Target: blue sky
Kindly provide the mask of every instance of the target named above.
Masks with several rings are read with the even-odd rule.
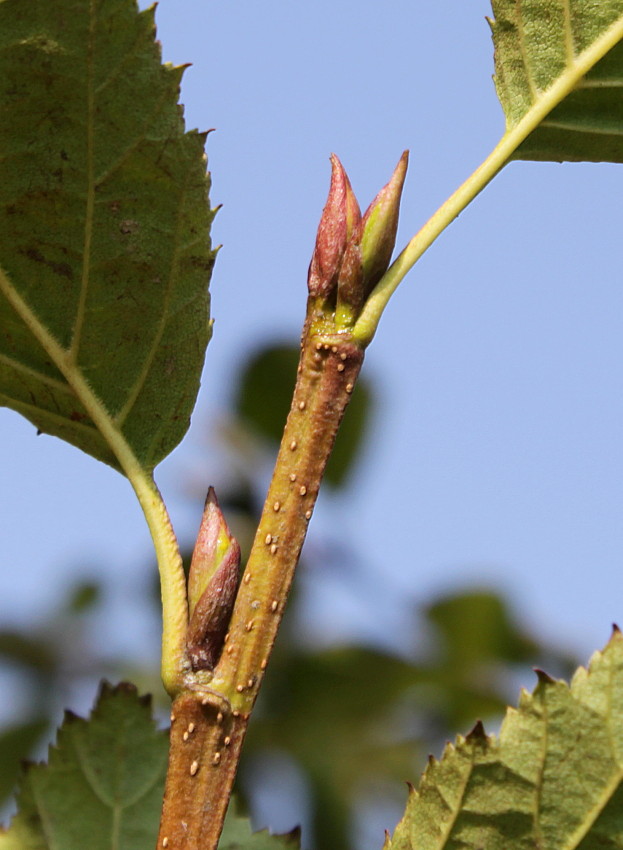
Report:
[[[506,168],[424,256],[394,296],[366,358],[365,370],[376,384],[379,407],[363,462],[344,497],[320,500],[317,527],[340,528],[370,565],[370,582],[395,582],[404,606],[394,614],[384,610],[384,631],[405,628],[409,607],[451,587],[487,582],[510,594],[522,617],[545,638],[569,645],[586,658],[607,640],[612,621],[623,623],[621,596],[623,479],[622,290],[620,279],[620,203],[623,173],[620,166],[515,163]],[[214,241],[222,244],[212,284],[215,336],[209,348],[201,395],[188,437],[156,474],[180,536],[190,536],[198,521],[197,504],[186,496],[178,479],[189,471],[207,487],[219,471],[219,458],[209,454],[204,433],[226,405],[231,377],[244,355],[265,339],[297,339],[304,311],[306,271],[329,179],[329,153],[341,156],[363,208],[386,180],[404,147],[412,150],[397,246],[401,246],[486,156],[504,129],[493,85],[487,0],[439,0],[435,4],[400,0],[316,0],[312,3],[240,0],[161,0],[156,16],[166,61],[191,64],[181,89],[188,127],[215,128],[208,141],[213,203],[223,203],[214,225]],[[0,575],[0,616],[5,623],[41,613],[59,593],[59,579],[79,570],[101,570],[117,579],[109,614],[120,623],[111,641],[156,653],[153,631],[143,622],[131,633],[121,623],[133,617],[133,598],[148,570],[150,539],[128,483],[116,473],[53,438],[40,437],[13,412],[1,410],[0,497],[5,567]],[[351,603],[342,588],[339,608],[355,630],[365,630],[372,613]]]

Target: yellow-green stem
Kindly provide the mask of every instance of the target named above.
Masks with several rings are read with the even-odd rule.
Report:
[[[363,361],[363,347],[353,343],[349,334],[327,333],[322,320],[315,322],[309,318],[304,336],[297,382],[275,469],[252,549],[238,593],[225,647],[210,686],[226,697],[233,709],[247,715],[253,706],[282,616],[289,589],[329,455],[344,411],[348,403]]]
[[[502,168],[517,145],[509,145],[507,135],[501,141],[481,165],[445,202],[410,241],[393,263],[368,298],[352,332],[353,338],[363,344],[369,344],[375,333],[381,316],[390,298],[403,278],[435,240]]]
[[[168,693],[173,697],[180,691],[182,671],[180,666],[185,656],[186,629],[188,621],[186,583],[182,560],[174,531],[167,511],[161,496],[153,480],[144,474],[127,474],[130,479],[146,519],[155,549],[159,569],[163,619],[161,673],[164,686]]]
[[[76,352],[62,347],[15,288],[7,274],[0,267],[0,292],[8,301],[34,337],[58,368],[115,455],[121,468],[133,486],[148,524],[156,552],[160,574],[163,610],[162,675],[166,689],[173,697],[179,689],[181,673],[180,665],[184,655],[187,614],[186,588],[182,561],[168,514],[151,474],[143,468],[121,431],[87,381],[75,362]]]

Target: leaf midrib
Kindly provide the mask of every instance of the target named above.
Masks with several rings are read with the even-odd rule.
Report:
[[[16,372],[20,372],[38,381],[42,384],[55,391],[70,395],[72,394],[71,388],[66,383],[47,375],[40,371],[32,367],[27,366],[19,361],[7,355],[0,353],[0,364],[4,364]]]
[[[144,473],[143,467],[125,439],[114,423],[100,399],[92,390],[83,376],[74,364],[70,352],[62,347],[42,323],[18,292],[5,271],[0,268],[0,290],[12,308],[20,317],[32,335],[57,367],[91,418],[101,435],[117,458],[121,467],[131,481],[138,475],[142,477]]]
[[[530,65],[528,52],[526,45],[526,35],[523,23],[522,0],[517,0],[517,6],[519,22],[518,31],[518,36],[520,51],[526,74],[526,80],[530,93],[532,103],[537,102],[539,95],[539,90],[535,82]]]
[[[570,4],[570,0],[564,0],[563,14],[564,16],[564,32],[565,52],[567,59],[567,64],[572,64],[575,59],[576,54],[575,47],[572,24],[572,18]]]
[[[537,99],[521,118],[508,130],[506,135],[510,136],[516,133],[520,136],[517,146],[525,139],[564,98],[574,90],[583,76],[591,70],[623,37],[623,13],[587,48],[570,62],[565,69],[548,88],[542,91]]]
[[[613,755],[613,762],[618,766],[618,770],[614,770],[611,778],[600,794],[591,812],[591,816],[585,824],[579,826],[570,837],[568,844],[560,850],[575,850],[588,835],[590,830],[609,802],[623,779],[623,767],[617,759],[617,751],[612,722],[614,700],[613,699],[613,681],[615,672],[610,665],[608,681],[607,723],[608,735]]]
[[[90,0],[89,11],[89,40],[87,48],[87,59],[86,86],[87,94],[86,173],[87,183],[83,248],[83,260],[80,291],[71,343],[68,353],[68,361],[79,371],[78,361],[80,345],[84,326],[91,269],[96,188],[120,167],[145,137],[145,132],[138,132],[133,141],[102,174],[95,176],[94,161],[94,132],[96,97],[109,83],[111,78],[118,74],[122,62],[108,75],[105,81],[96,88],[94,84],[93,58],[95,46],[96,26],[95,0]],[[183,215],[184,190],[181,194],[176,223],[175,246],[168,277],[160,318],[148,352],[144,358],[140,371],[128,393],[124,404],[114,416],[110,416],[111,423],[120,432],[146,382],[170,317],[171,296],[181,249],[179,236]],[[145,128],[149,125],[154,116],[160,112],[167,98],[164,90],[153,111],[145,120]]]

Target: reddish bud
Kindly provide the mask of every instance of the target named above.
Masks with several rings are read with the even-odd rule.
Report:
[[[366,211],[361,221],[360,230],[360,240],[365,294],[368,294],[384,274],[388,267],[395,244],[398,222],[400,201],[408,164],[408,151],[404,151],[388,183],[378,194]]]
[[[347,246],[344,255],[338,276],[338,302],[347,305],[356,315],[364,302],[364,280],[359,226]]]
[[[188,581],[188,592],[190,620],[186,638],[187,648],[193,670],[207,669],[212,670],[218,661],[228,627],[239,581],[240,547],[230,531],[218,504],[214,490],[210,487],[200,528],[192,558]]]
[[[347,245],[361,218],[359,206],[346,173],[338,157],[333,153],[331,157],[332,173],[329,194],[319,224],[315,246],[308,274],[308,287],[311,296],[329,297],[335,289],[339,272]]]

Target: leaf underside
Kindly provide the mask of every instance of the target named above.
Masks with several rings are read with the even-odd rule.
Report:
[[[0,369],[0,403],[22,413],[42,431],[56,435],[119,469],[120,463],[114,435],[149,472],[179,442],[188,427],[209,337],[208,284],[214,257],[208,238],[213,213],[208,206],[203,134],[186,132],[177,99],[183,69],[162,65],[155,33],[153,9],[138,13],[135,0],[0,0]]]
[[[522,693],[518,709],[509,709],[498,739],[486,736],[480,724],[465,738],[459,737],[455,745],[448,745],[440,761],[431,760],[417,791],[411,791],[405,815],[384,850],[576,850],[623,849],[623,638],[617,630],[603,652],[594,655],[588,670],[579,667],[570,686],[541,674],[534,694]]]
[[[507,118],[507,129],[511,130],[531,112],[545,105],[546,113],[514,153],[513,159],[552,161],[595,161],[623,162],[623,46],[619,43],[623,35],[623,0],[492,0],[494,19],[491,23],[495,48],[495,79],[497,92]]]

